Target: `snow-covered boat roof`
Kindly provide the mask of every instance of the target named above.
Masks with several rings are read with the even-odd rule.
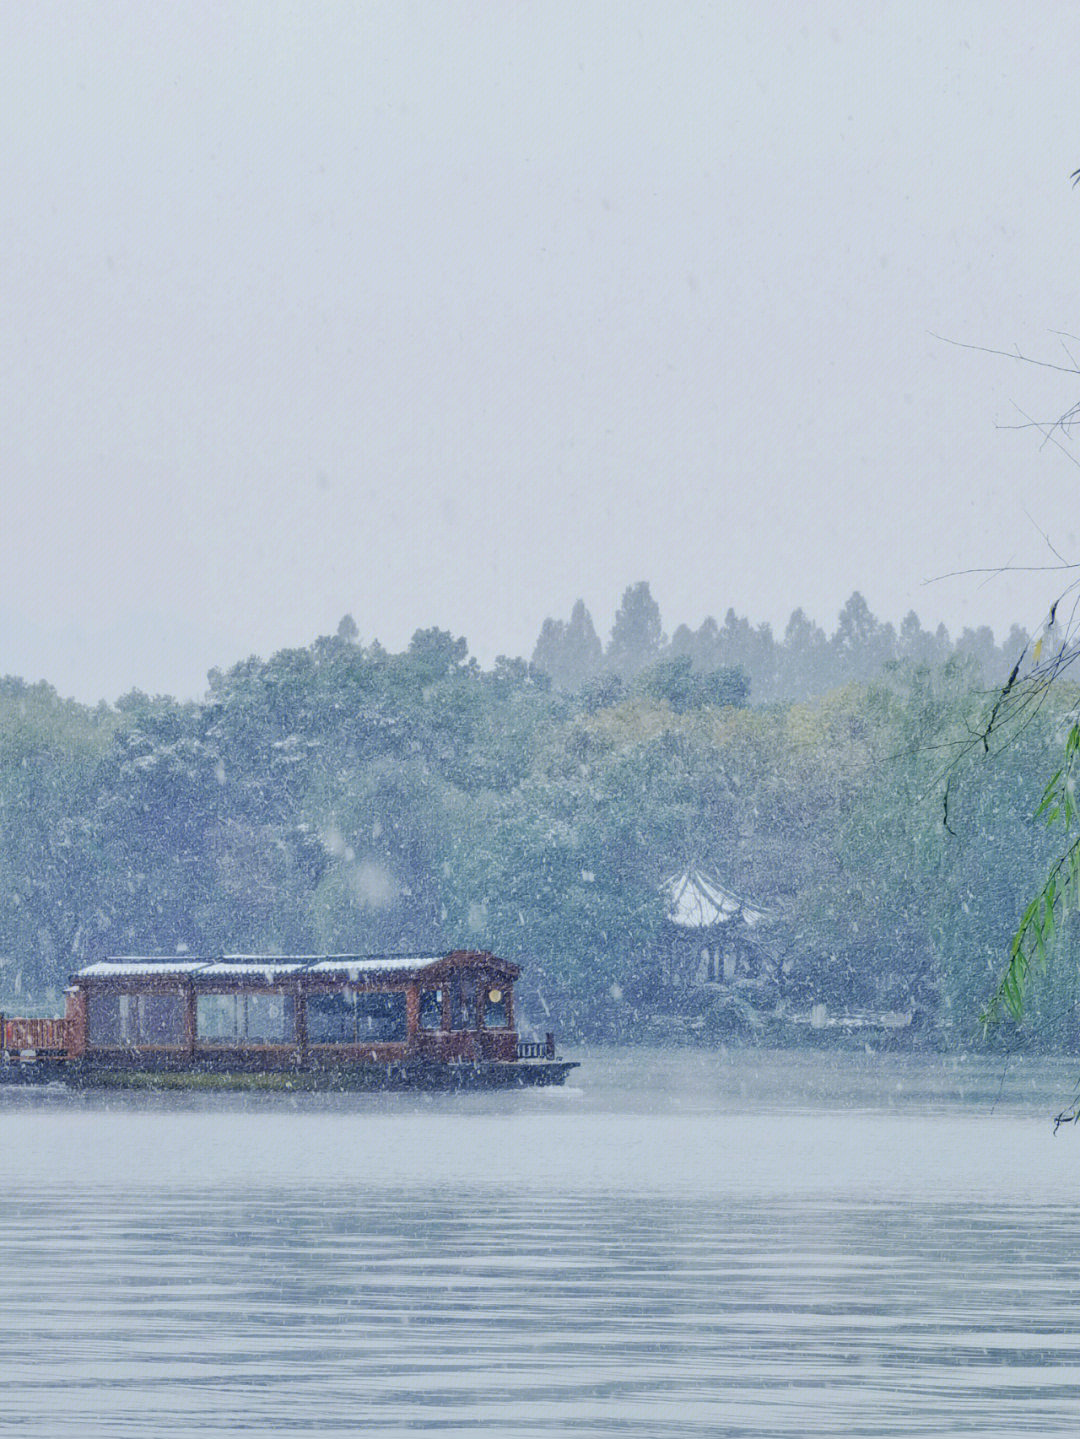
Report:
[[[667,917],[670,922],[684,929],[705,929],[737,919],[751,927],[771,917],[768,911],[748,901],[729,890],[713,877],[691,867],[678,876],[665,882],[663,888],[668,901]]]
[[[204,958],[182,958],[158,959],[151,957],[123,957],[94,963],[78,971],[78,977],[144,976],[158,974],[192,974],[206,967],[209,962]]]
[[[270,983],[297,974],[343,974],[354,980],[369,975],[413,972],[439,962],[447,957],[442,955],[360,955],[354,954],[269,956],[229,954],[218,957],[165,956],[161,957],[129,956],[111,958],[88,965],[76,973],[75,979],[120,978],[184,975],[201,980],[221,978],[258,978],[264,976]]]
[[[194,972],[196,977],[219,977],[240,978],[265,976],[269,980],[277,980],[301,971],[304,967],[301,963],[274,959],[234,961],[230,956],[219,960],[210,961]]]
[[[438,962],[443,956],[346,956],[330,956],[307,965],[307,972],[324,973],[374,973],[406,969],[419,969]]]

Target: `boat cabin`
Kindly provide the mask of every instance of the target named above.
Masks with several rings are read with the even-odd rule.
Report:
[[[441,956],[378,955],[174,957],[170,958],[124,957],[93,963],[72,976],[67,996],[68,1057],[106,1063],[150,1063],[165,1067],[315,1069],[419,1059],[445,1063],[517,1060],[519,1054],[512,995],[519,967],[483,951],[457,951]]]

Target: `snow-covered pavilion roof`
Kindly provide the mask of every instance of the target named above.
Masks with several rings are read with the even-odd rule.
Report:
[[[738,919],[750,928],[770,918],[769,912],[730,891],[716,879],[695,868],[688,868],[679,875],[665,882],[663,889],[668,901],[667,917],[670,922],[683,929],[706,929]]]

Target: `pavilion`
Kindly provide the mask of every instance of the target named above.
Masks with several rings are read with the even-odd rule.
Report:
[[[774,968],[755,931],[774,918],[769,910],[731,891],[715,877],[694,866],[664,882],[662,889],[667,905],[663,937],[663,974],[668,985],[693,987],[731,984],[741,979],[757,980]]]

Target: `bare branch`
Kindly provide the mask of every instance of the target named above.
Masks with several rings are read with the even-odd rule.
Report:
[[[1026,356],[1018,350],[1010,351],[954,340],[931,331],[929,333],[933,338],[956,347],[1005,358],[1071,375],[1080,375],[1080,370],[1075,366],[1064,366]]]
[[[995,575],[1005,573],[1029,573],[1056,572],[1080,569],[1080,562],[1063,562],[1056,565],[1031,565],[1021,566],[1010,563],[1003,565],[971,568],[949,572],[925,579],[921,583],[925,585],[939,582],[943,580],[980,575]]]
[[[1038,428],[1043,435],[1044,445],[1048,442],[1053,444],[1075,465],[1080,469],[1080,461],[1063,446],[1054,436],[1054,430],[1060,427],[1064,430],[1062,419],[1047,427],[1038,426],[1015,402],[1012,402],[1017,410],[1024,418],[1031,427]]]

